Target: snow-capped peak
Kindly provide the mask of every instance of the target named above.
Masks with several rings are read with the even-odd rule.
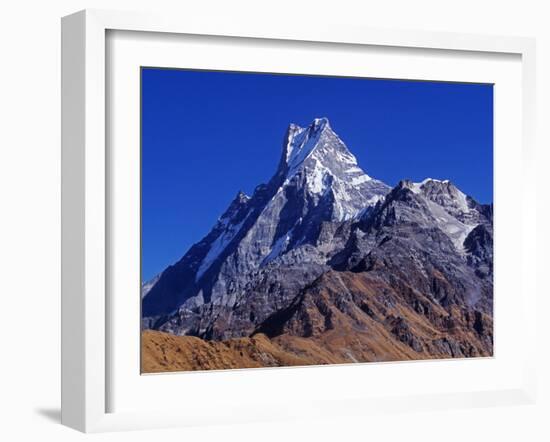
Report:
[[[320,198],[331,196],[334,201],[333,219],[338,220],[348,219],[356,215],[358,211],[375,204],[379,197],[384,195],[389,189],[385,184],[373,179],[360,168],[356,158],[350,151],[345,144],[333,130],[327,118],[316,118],[308,126],[304,127],[294,124],[289,125],[285,139],[282,159],[277,176],[281,178],[280,184],[281,188],[291,183],[300,182],[300,188],[306,189],[309,194],[316,201]]]
[[[327,118],[316,118],[310,125],[304,128],[292,123],[288,129],[285,150],[285,161],[289,170],[295,169],[308,158],[308,157],[319,145],[322,137],[326,130],[333,133]]]
[[[433,201],[439,204],[447,207],[451,207],[464,213],[468,213],[470,209],[468,203],[467,196],[462,192],[449,180],[442,180],[430,178],[426,178],[421,183],[410,183],[409,189],[418,194],[422,194]]]
[[[403,179],[389,195],[396,195],[399,201],[401,195],[405,195],[401,190],[406,189],[416,195],[414,199],[417,203],[421,200],[422,204],[415,204],[411,206],[425,208],[424,217],[419,216],[420,212],[416,211],[412,221],[416,223],[426,223],[431,227],[437,227],[450,238],[456,249],[461,255],[465,255],[464,241],[473,229],[480,224],[487,222],[487,217],[482,207],[459,189],[449,180],[427,178],[420,182],[413,182]],[[404,218],[408,216],[401,214]]]
[[[310,169],[316,165],[321,165],[325,168],[337,170],[341,172],[346,171],[352,174],[360,173],[370,179],[358,166],[356,158],[332,129],[327,118],[315,118],[311,124],[306,127],[301,127],[293,123],[288,128],[284,146],[283,156],[279,171],[289,179],[306,166]]]

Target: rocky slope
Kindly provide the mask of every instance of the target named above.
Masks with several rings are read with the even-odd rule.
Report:
[[[492,355],[492,293],[493,289],[492,206],[480,205],[448,181],[426,179],[421,184],[403,180],[394,189],[362,172],[356,160],[325,119],[318,119],[305,129],[291,124],[284,139],[282,156],[276,172],[268,184],[258,186],[251,197],[239,193],[209,234],[187,252],[179,262],[169,267],[142,288],[143,328],[186,337],[167,339],[171,347],[185,344],[186,351],[203,353],[207,347],[224,355],[211,364],[174,362],[181,369],[225,368],[236,344],[270,356],[265,359],[231,359],[247,366],[311,364],[339,362],[482,356]],[[158,348],[143,344],[153,359],[157,360]],[[144,336],[165,336],[146,331]]]
[[[180,336],[154,331],[145,331],[143,335],[142,368],[144,372],[151,372],[332,364],[462,357],[479,357],[492,355],[492,316],[471,309],[455,306],[449,309],[443,308],[411,287],[405,287],[399,292],[367,273],[338,272],[330,271],[321,277],[290,304],[267,319],[248,337],[236,338],[220,341],[206,340],[191,336]]]

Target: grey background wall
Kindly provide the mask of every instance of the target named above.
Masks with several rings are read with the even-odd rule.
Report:
[[[163,10],[175,14],[211,14],[225,16],[244,14],[249,17],[268,16],[275,21],[285,20],[290,15],[310,21],[328,21],[386,28],[400,28],[533,36],[538,38],[538,111],[540,155],[538,180],[533,177],[526,185],[547,194],[550,105],[550,15],[546,1],[526,0],[521,1],[463,0],[456,2],[431,0],[357,1],[313,1],[281,0],[266,2],[239,0],[226,1],[108,0],[22,0],[3,3],[0,9],[0,275],[1,314],[0,319],[0,436],[5,441],[32,440],[82,440],[85,436],[59,426],[60,285],[60,17],[85,7],[130,10]],[[395,416],[382,415],[363,419],[267,424],[156,432],[124,433],[94,436],[95,440],[146,441],[157,438],[216,440],[348,440],[357,439],[396,440],[503,440],[547,440],[550,390],[548,378],[540,379],[541,395],[539,405],[445,412],[418,412]],[[540,292],[548,294],[548,284],[544,279],[548,234],[541,223],[539,227],[539,248]],[[550,373],[550,363],[548,353],[549,329],[542,324],[540,329],[540,373]],[[538,307],[543,321],[550,306],[547,296]],[[549,209],[542,206],[539,220],[548,220]]]

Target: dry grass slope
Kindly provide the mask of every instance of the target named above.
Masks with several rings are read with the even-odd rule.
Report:
[[[398,290],[384,282],[365,273],[327,272],[316,283],[305,290],[283,314],[275,314],[263,323],[252,336],[221,341],[207,341],[193,336],[178,336],[150,330],[142,332],[142,373],[157,372],[335,364],[345,363],[492,356],[492,318],[465,307],[452,306],[446,309],[408,286]]]
[[[308,365],[315,363],[314,361],[288,352],[262,334],[249,338],[233,339],[221,342],[203,340],[199,338],[188,336],[175,336],[170,334],[154,331],[143,331],[142,336],[142,372],[147,373],[176,371],[229,369],[285,366]]]

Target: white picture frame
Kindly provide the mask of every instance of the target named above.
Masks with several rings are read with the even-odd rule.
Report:
[[[230,23],[214,22],[198,17],[171,17],[121,12],[86,10],[63,18],[62,23],[62,417],[62,424],[87,432],[208,424],[214,417],[199,409],[194,415],[182,409],[139,411],[110,411],[108,396],[112,387],[109,376],[110,354],[107,330],[111,314],[107,297],[107,257],[110,231],[106,227],[110,200],[107,169],[107,86],[106,81],[107,51],[106,36],[109,31],[141,31],[184,36],[191,35],[245,38],[292,42],[335,43],[342,45],[376,46],[382,48],[424,49],[473,52],[481,56],[491,53],[521,56],[521,122],[521,155],[523,176],[530,176],[534,169],[535,43],[533,39],[525,38],[367,29],[328,24],[322,26],[236,21]],[[299,403],[286,409],[257,407],[254,403],[239,405],[242,414],[229,409],[214,416],[217,422],[237,422],[348,414],[362,415],[377,410],[392,412],[415,409],[427,409],[533,403],[535,395],[535,339],[529,339],[521,356],[522,374],[520,383],[512,383],[504,388],[480,389],[458,393],[438,392],[426,394],[329,398],[313,401],[313,407],[304,407]],[[532,189],[521,189],[521,292],[524,314],[521,319],[526,335],[533,337],[535,332],[536,291],[533,262],[536,256],[535,219],[536,196]],[[255,377],[258,384],[269,382],[272,371],[265,370]]]

